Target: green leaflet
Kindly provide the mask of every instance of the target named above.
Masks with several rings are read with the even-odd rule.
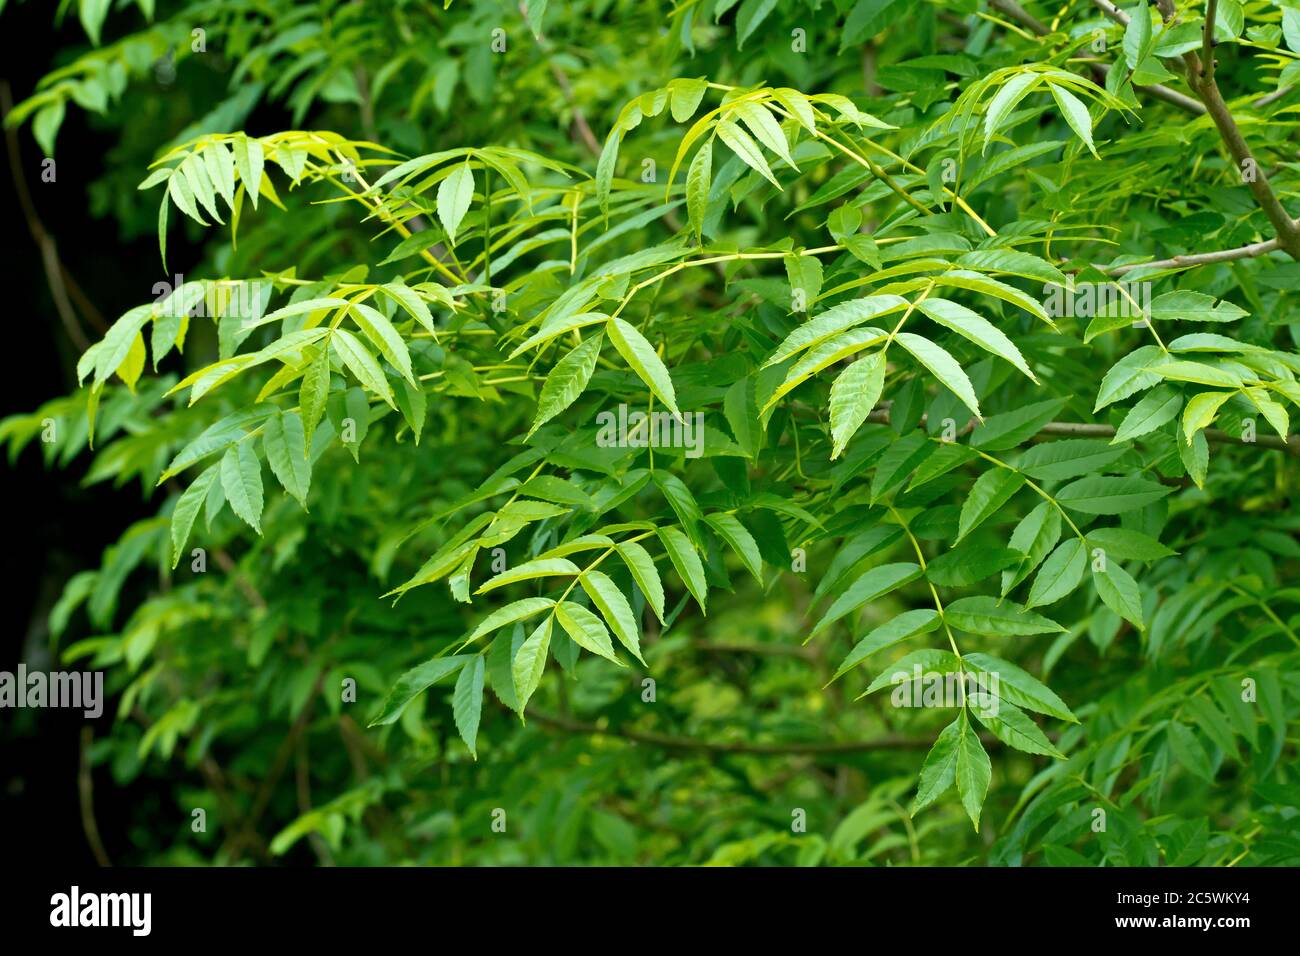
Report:
[[[198,512],[203,505],[211,488],[220,476],[221,466],[219,462],[210,466],[201,473],[179,497],[173,511],[171,523],[171,538],[173,546],[173,569],[178,565]]]
[[[954,769],[955,782],[962,804],[978,832],[981,811],[988,789],[991,777],[991,763],[978,736],[970,726],[965,709],[958,719],[959,730],[955,746],[956,751]]]
[[[697,243],[702,243],[702,232],[712,178],[712,139],[705,142],[697,152],[688,168],[686,184],[686,196],[689,221],[695,233]]]
[[[1182,430],[1185,441],[1190,442],[1193,435],[1210,425],[1213,421],[1219,409],[1234,394],[1231,392],[1203,392],[1194,396],[1188,401],[1183,415]],[[1175,407],[1174,414],[1178,411]]]
[[[332,333],[331,341],[346,368],[351,372],[363,386],[381,397],[388,404],[396,410],[394,396],[382,369],[372,355],[358,339],[345,329],[337,328]]]
[[[1139,347],[1116,362],[1106,374],[1102,380],[1094,410],[1097,411],[1116,401],[1122,400],[1159,383],[1161,379],[1160,375],[1150,369],[1151,365],[1165,360],[1158,346],[1148,345]]]
[[[322,314],[331,310],[350,308],[351,303],[347,300],[337,297],[316,297],[297,301],[242,323],[241,328],[246,331],[279,321],[305,315]]]
[[[884,352],[875,352],[854,362],[836,380],[832,387],[830,397],[830,417],[833,442],[832,460],[838,458],[851,438],[865,420],[879,400],[884,386],[885,366]]]
[[[437,332],[432,314],[426,302],[412,289],[403,282],[397,281],[380,286],[379,291],[395,302],[423,327],[437,338]]]
[[[779,156],[787,166],[798,169],[790,154],[787,142],[779,124],[764,106],[749,100],[743,100],[735,103],[731,110],[741,121],[761,144]]]
[[[1221,365],[1212,365],[1207,363],[1175,360],[1159,362],[1145,370],[1163,379],[1231,389],[1243,388],[1243,380],[1232,370]]]
[[[926,566],[926,577],[934,583],[946,587],[964,587],[972,585],[1004,569],[1024,561],[1024,556],[1021,552],[1008,548],[994,547],[968,542],[931,560]]]
[[[316,427],[324,415],[330,390],[330,368],[328,344],[321,347],[316,355],[308,360],[299,391],[299,406],[304,428],[304,442],[310,446]]]
[[[1001,330],[973,311],[957,303],[937,297],[926,299],[918,303],[917,309],[937,323],[956,332],[985,350],[1007,361],[1036,383],[1037,379],[1017,347]]]
[[[984,128],[984,147],[986,151],[994,135],[1015,106],[1039,84],[1041,77],[1033,72],[1024,72],[1014,76],[1001,88],[991,101],[987,109]]]
[[[311,480],[311,463],[302,419],[298,413],[291,411],[270,417],[263,427],[263,443],[267,462],[282,487],[305,508]]]
[[[1205,479],[1208,473],[1208,464],[1209,456],[1208,443],[1203,431],[1198,431],[1193,434],[1190,443],[1179,442],[1177,446],[1180,458],[1188,474],[1199,488],[1203,488]]]
[[[510,359],[515,358],[532,348],[542,345],[568,332],[588,326],[607,323],[609,318],[606,314],[598,312],[571,312],[564,310],[550,315],[539,330],[510,352]]]
[[[473,173],[468,160],[463,164],[456,166],[448,176],[441,182],[437,194],[437,213],[450,242],[454,245],[458,229],[470,206],[475,186]]]
[[[524,713],[527,704],[536,690],[543,674],[550,645],[553,617],[547,616],[519,648],[515,655],[512,665],[512,672],[514,687],[520,714]]]
[[[475,593],[484,593],[500,587],[519,582],[533,580],[551,576],[566,576],[579,574],[580,570],[574,563],[564,558],[531,560],[501,572],[480,586]]]
[[[746,132],[730,120],[721,120],[716,127],[716,134],[745,164],[758,172],[780,190],[780,184],[773,175],[767,162],[758,146]]]
[[[415,383],[412,368],[410,355],[405,342],[389,320],[379,311],[363,303],[353,302],[349,308],[353,319],[371,342],[408,382]]]
[[[857,234],[862,222],[862,211],[857,207],[850,204],[845,204],[834,209],[827,218],[827,227],[836,241],[841,243]]]
[[[748,376],[734,383],[728,390],[724,399],[723,411],[728,424],[737,443],[749,458],[754,458],[762,447],[764,426],[757,404],[757,381],[755,376]]]
[[[576,553],[593,550],[613,547],[615,543],[613,539],[605,535],[599,534],[581,535],[539,555],[539,559],[545,559],[563,557]]]
[[[895,337],[896,341],[909,352],[946,387],[956,395],[971,411],[977,418],[981,416],[978,402],[972,385],[964,370],[946,350],[921,336],[900,331]]]
[[[621,319],[611,317],[606,326],[610,340],[620,354],[656,397],[675,414],[680,414],[676,403],[675,392],[668,370],[652,346],[637,329]]]
[[[577,645],[599,656],[621,665],[614,653],[609,634],[604,625],[589,609],[568,601],[556,605],[555,617],[565,632]]]
[[[854,257],[875,270],[880,270],[882,264],[878,246],[870,237],[860,234],[854,234],[843,238],[842,243]]]
[[[586,570],[580,579],[583,588],[601,613],[610,629],[618,640],[640,661],[644,664],[640,648],[640,630],[630,604],[611,578],[597,570]]]
[[[373,727],[392,723],[397,720],[411,700],[430,686],[460,669],[472,658],[482,660],[478,655],[463,655],[432,659],[407,671],[399,678],[390,691],[375,718],[370,721],[369,726]]]
[[[850,329],[821,342],[801,355],[791,368],[784,381],[769,397],[759,414],[766,415],[775,403],[814,375],[844,358],[885,340],[888,335],[875,327]]]
[[[596,366],[604,336],[598,334],[589,337],[562,358],[548,374],[539,398],[537,413],[528,435],[570,406],[582,393],[586,387]]]
[[[607,218],[609,210],[609,199],[614,172],[622,137],[622,130],[615,128],[608,134],[597,163],[595,179],[599,207],[603,215]]]
[[[220,463],[221,486],[226,499],[234,512],[260,534],[260,522],[263,506],[263,489],[260,462],[250,441],[240,441],[229,448]]]
[[[910,491],[938,478],[957,468],[974,460],[977,456],[969,447],[955,442],[943,442],[938,447],[933,449],[916,468],[907,487]]]
[[[1095,148],[1092,133],[1092,122],[1087,106],[1062,86],[1048,83],[1048,86],[1061,111],[1063,117],[1071,128],[1087,147],[1094,157],[1100,158]]]
[[[811,302],[815,300],[821,288],[823,279],[823,268],[821,262],[815,256],[805,255],[787,255],[784,259],[785,268],[792,292],[792,311],[799,312],[807,311]]]
[[[707,82],[703,79],[676,79],[669,82],[668,87],[670,94],[670,111],[674,121],[678,123],[685,123],[693,116],[707,90]]]
[[[699,532],[699,525],[702,520],[702,513],[693,495],[681,479],[669,473],[656,471],[653,476],[654,481],[677,516],[686,532],[697,546],[702,546],[703,542]]]
[[[483,654],[475,654],[460,671],[453,693],[453,717],[458,732],[473,756],[477,760],[477,737],[481,714],[484,687],[485,659]]]
[[[1090,547],[1101,547],[1109,558],[1149,561],[1171,556],[1176,553],[1148,535],[1128,528],[1118,527],[1091,528],[1086,535]]]
[[[1000,281],[968,270],[952,269],[934,278],[934,282],[939,285],[965,289],[1010,303],[1028,312],[1054,328],[1054,323],[1040,302],[1016,288]]]
[[[1152,39],[1151,19],[1148,7],[1144,4],[1136,11],[1138,15],[1131,15],[1126,26],[1123,37],[1123,51],[1130,70],[1135,70],[1146,58],[1151,51]]]
[[[880,566],[867,571],[854,581],[831,605],[809,634],[810,639],[832,623],[866,604],[918,578],[922,574],[919,565],[909,562],[899,562]]]
[[[1042,731],[1022,710],[1005,700],[1000,700],[996,708],[996,713],[992,712],[992,708],[984,709],[974,707],[968,708],[984,726],[1007,745],[1026,753],[1057,757],[1063,756]]]
[[[762,560],[757,544],[748,529],[732,514],[721,512],[716,512],[704,516],[704,520],[728,545],[740,558],[744,566],[757,581],[762,582]]]
[[[968,653],[963,656],[963,661],[979,673],[997,676],[997,693],[1002,699],[1018,706],[1076,723],[1077,719],[1069,708],[1056,694],[1027,672],[1004,659],[983,653]]]
[[[233,149],[236,165],[241,183],[245,186],[247,194],[255,210],[260,192],[264,166],[264,151],[260,140],[241,134],[234,140]]]
[[[1058,268],[1039,256],[1020,250],[1004,248],[978,248],[962,254],[956,260],[958,264],[982,272],[1000,272],[1040,281],[1046,283],[1067,284],[1067,278]],[[945,300],[936,299],[931,301],[943,302]]]
[[[665,550],[683,582],[700,607],[702,613],[706,611],[707,585],[704,569],[694,545],[684,533],[675,527],[664,527],[657,530]]]
[[[1092,476],[1079,479],[1065,486],[1056,493],[1056,499],[1067,508],[1084,513],[1098,515],[1113,515],[1135,510],[1159,500],[1170,493],[1170,488],[1146,479],[1129,477]]]
[[[881,295],[852,300],[830,308],[794,330],[765,362],[765,366],[775,365],[803,350],[810,348],[841,332],[866,322],[906,308],[907,300],[895,295]]]
[[[414,437],[415,444],[419,445],[427,416],[428,408],[428,397],[422,387],[403,381],[400,388],[395,394],[396,402],[402,414]]]
[[[543,611],[555,607],[556,602],[549,598],[524,598],[497,609],[483,619],[462,645],[468,645],[483,636],[509,624],[528,619]]]
[[[1269,424],[1283,441],[1289,441],[1290,419],[1289,414],[1281,403],[1270,398],[1262,388],[1247,388],[1246,395],[1251,403],[1264,417]]]
[[[914,636],[932,631],[938,627],[940,622],[938,612],[932,609],[918,609],[905,612],[870,632],[858,642],[837,669],[831,680],[834,681],[876,652]]]
[[[101,341],[94,346],[94,384],[101,385],[122,366],[145,324],[152,316],[151,307],[140,306],[128,311],[114,323]],[[78,380],[82,382],[88,373],[79,361],[78,366]],[[92,354],[87,351],[86,359]]]
[[[520,713],[521,709],[515,692],[513,676],[513,657],[524,640],[524,632],[522,624],[516,624],[509,632],[498,634],[491,643],[486,654],[486,682],[500,702],[514,712]]]
[[[964,713],[943,729],[937,737],[920,770],[917,793],[910,810],[910,815],[914,816],[923,809],[931,804],[955,783],[959,746],[963,735],[968,729]],[[969,774],[971,759],[969,755],[963,765]],[[976,781],[968,777],[967,791],[972,793],[970,785]]]
[[[1036,445],[1026,450],[1016,462],[1017,469],[1032,478],[1042,480],[1062,480],[1105,470],[1124,456],[1127,449],[1122,447],[1117,448],[1103,440],[1082,438],[1057,440]]]
[[[550,475],[539,475],[531,478],[519,487],[519,494],[562,505],[570,505],[589,510],[594,508],[594,502],[589,494],[573,482]]]
[[[925,463],[941,447],[920,434],[910,434],[891,444],[878,460],[870,491],[872,501],[878,501],[892,489],[904,482],[911,473]]]
[[[1004,450],[1018,446],[1040,432],[1046,424],[1056,416],[1065,402],[1059,399],[1050,399],[1045,401],[1032,403],[1002,414],[990,416],[977,426],[971,436],[970,442],[972,446],[988,452]]]
[[[635,582],[661,622],[664,620],[664,592],[660,576],[652,558],[642,545],[629,541],[618,544],[617,550],[621,558],[628,568]]]
[[[956,673],[961,670],[961,659],[949,651],[928,648],[911,652],[898,660],[877,676],[859,698],[866,696],[888,686],[898,686],[915,683],[917,673],[924,679],[930,675]]]
[[[1042,501],[1018,523],[1009,540],[1009,548],[1022,554],[1024,558],[1012,569],[1003,572],[1001,590],[1003,596],[1027,577],[1051,551],[1059,541],[1063,526],[1060,512],[1050,502]]]
[[[1206,782],[1213,782],[1215,773],[1209,757],[1203,745],[1192,730],[1182,723],[1176,720],[1169,723],[1167,731],[1167,742],[1170,750],[1179,763],[1197,777]]]
[[[962,507],[958,535],[958,542],[998,511],[1019,489],[1024,483],[1024,476],[1008,469],[994,467],[979,477],[974,484]]]
[[[1149,310],[1152,318],[1158,320],[1175,320],[1199,322],[1228,322],[1235,321],[1247,315],[1247,311],[1230,302],[1216,302],[1212,296],[1203,293],[1186,290],[1179,290],[1161,294],[1152,300]]]
[[[1072,592],[1080,584],[1085,569],[1087,556],[1084,542],[1077,538],[1070,538],[1056,547],[1042,564],[1031,586],[1026,606],[1032,607],[1054,603]]]
[[[952,602],[945,607],[943,619],[953,627],[971,633],[997,636],[1026,635],[1059,632],[1065,630],[1060,625],[1013,602],[982,595],[962,598]]]
[[[1116,562],[1108,559],[1103,570],[1093,569],[1093,579],[1099,595],[1107,606],[1140,630],[1145,629],[1140,591],[1136,582],[1130,574]]]
[[[273,409],[267,406],[258,406],[251,409],[245,409],[223,418],[212,424],[177,453],[159,479],[159,483],[172,477],[217,451],[223,451],[234,442],[245,437],[248,429],[266,419]]]
[[[1166,387],[1159,387],[1146,394],[1130,411],[1116,431],[1112,444],[1116,444],[1142,436],[1162,426],[1176,417],[1183,404],[1183,396],[1174,389]]]
[[[854,568],[864,559],[902,540],[903,536],[902,528],[895,526],[878,525],[853,536],[838,550],[814,590],[813,599],[815,603],[833,591],[841,590],[848,582]]]

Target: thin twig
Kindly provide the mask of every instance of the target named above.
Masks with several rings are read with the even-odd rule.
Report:
[[[1287,213],[1268,181],[1266,173],[1253,156],[1217,85],[1215,71],[1213,30],[1218,0],[1208,0],[1200,56],[1190,51],[1184,55],[1182,70],[1184,77],[1209,114],[1246,184],[1277,234],[1279,248],[1300,261],[1300,224]],[[1093,0],[1094,5],[1115,22],[1127,26],[1131,18],[1108,0]],[[1165,22],[1169,22],[1177,15],[1174,0],[1158,0],[1158,8]],[[1252,170],[1249,178],[1244,174],[1247,169]]]
[[[1206,113],[1204,105],[1197,100],[1162,85],[1154,85],[1134,87],[1139,91],[1191,113],[1199,115]],[[1040,37],[1049,35],[1053,31],[1030,14],[1014,0],[990,0],[990,5],[1015,20]],[[1092,63],[1090,67],[1092,71],[1103,83],[1110,68],[1107,64]],[[1127,23],[1128,17],[1104,0],[1099,0],[1098,5],[1105,3],[1109,9],[1108,16],[1113,12],[1123,19],[1116,22]]]
[[[1149,262],[1124,264],[1100,270],[1111,275],[1121,275],[1134,270],[1151,268],[1160,269],[1183,268],[1257,257],[1279,249],[1280,245],[1278,239],[1271,239],[1236,248],[1210,252],[1175,256],[1168,259]]]
[[[593,156],[599,156],[602,150],[599,141],[594,134],[581,107],[577,105],[568,74],[551,59],[552,48],[550,43],[539,34],[534,36],[534,40],[546,58],[553,78],[572,114],[574,127],[580,140]],[[527,22],[527,4],[522,2],[517,5],[520,13]]]
[[[94,811],[93,796],[93,777],[89,754],[90,748],[93,741],[93,729],[88,725],[82,727],[80,743],[80,752],[78,778],[78,790],[82,825],[88,843],[99,867],[111,867],[112,863],[101,840]]]
[[[66,270],[59,257],[55,240],[44,226],[36,212],[22,172],[21,158],[15,130],[5,123],[6,146],[15,190],[29,231],[40,252],[48,286],[58,315],[73,345],[80,351],[85,351],[90,345],[70,304],[63,280]],[[7,81],[0,79],[0,123],[4,123],[13,107],[11,91]]]
[[[304,737],[299,737],[296,750],[296,785],[297,805],[300,814],[305,815],[312,811],[312,802],[310,786],[310,773],[309,758]],[[325,866],[334,866],[335,862],[329,847],[318,832],[313,831],[308,834],[308,841],[319,863]]]
[[[264,610],[268,607],[266,600],[252,583],[245,577],[229,554],[222,549],[216,549],[213,554],[215,559],[224,572],[231,575],[236,585],[248,601],[256,607]]]
[[[304,732],[311,719],[314,710],[316,697],[319,693],[324,681],[325,674],[323,670],[317,678],[307,699],[285,738],[274,759],[271,770],[264,780],[255,800],[248,821],[249,829],[255,829],[268,805],[278,782],[294,752],[296,742]]]

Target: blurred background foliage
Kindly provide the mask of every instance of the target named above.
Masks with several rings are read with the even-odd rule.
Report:
[[[1178,558],[1156,564],[1145,581],[1185,595],[1140,644],[1122,623],[1077,608],[1062,639],[1036,638],[1035,668],[1076,711],[1093,746],[1067,766],[1000,747],[979,833],[952,794],[913,819],[908,812],[918,769],[940,725],[933,714],[854,702],[867,677],[825,686],[853,641],[845,634],[804,644],[814,591],[836,554],[826,543],[811,553],[806,573],[769,575],[763,589],[732,567],[730,590],[712,589],[706,618],[693,607],[642,637],[647,667],[617,668],[590,656],[543,683],[526,724],[488,694],[476,761],[459,740],[443,685],[418,698],[392,726],[365,728],[396,676],[476,620],[439,584],[392,604],[377,597],[409,576],[420,559],[397,551],[414,518],[439,514],[479,488],[530,411],[511,411],[512,389],[465,379],[432,403],[418,450],[395,416],[376,420],[356,462],[316,470],[308,512],[282,494],[269,497],[260,538],[227,511],[207,533],[208,573],[171,570],[168,510],[178,488],[153,486],[181,436],[208,419],[163,397],[167,389],[218,351],[215,325],[193,322],[191,340],[135,388],[105,391],[91,453],[73,365],[115,315],[155,297],[154,284],[183,276],[334,275],[343,263],[371,262],[384,275],[377,225],[322,191],[281,189],[286,211],[244,209],[237,248],[226,232],[172,216],[166,273],[157,259],[157,194],[136,190],[151,161],[201,134],[322,128],[413,156],[462,145],[512,145],[591,171],[624,103],[679,76],[843,94],[893,123],[930,121],[973,79],[1037,51],[1034,37],[982,3],[903,0],[578,0],[535,4],[398,0],[211,0],[197,3],[9,0],[0,14],[15,109],[8,128],[15,185],[33,198],[6,217],[12,242],[37,240],[20,273],[28,380],[9,394],[10,501],[32,501],[32,535],[6,557],[12,580],[29,583],[22,659],[107,668],[111,705],[89,734],[62,713],[5,714],[6,818],[40,812],[77,852],[131,864],[1165,864],[1293,863],[1300,859],[1294,771],[1298,690],[1289,643],[1296,625],[1295,467],[1281,453],[1228,460],[1213,502],[1195,498],[1146,517],[1149,531],[1174,524]],[[1131,155],[1121,184],[1049,157],[979,192],[985,218],[1085,208],[1091,220],[1126,230],[1126,252],[1170,253],[1249,240],[1243,191],[1207,183],[1212,210],[1158,201],[1188,146],[1156,121],[1112,146]],[[771,214],[753,197],[711,233],[734,248],[819,229],[818,214]],[[1235,707],[1231,647],[1265,646],[1262,716]],[[735,295],[693,275],[673,294],[684,312],[751,306],[760,281]],[[623,161],[629,180],[643,157],[668,170],[681,134],[674,125],[646,123]],[[1169,708],[1196,695],[1197,749],[1177,759],[1163,733]],[[1254,293],[1277,315],[1298,272],[1285,262]],[[1276,84],[1276,64],[1242,55],[1231,76],[1244,88]],[[658,218],[614,240],[623,253],[645,248],[673,231]],[[1061,367],[1082,377],[1087,408],[1101,370],[1066,352]],[[1226,606],[1245,567],[1269,596]],[[866,622],[887,620],[911,605],[898,593],[868,607]],[[1069,19],[1079,35],[1106,22],[1090,4],[1074,3]],[[39,422],[52,415],[69,430],[58,444],[39,447]],[[1071,138],[1061,121],[1045,119],[1038,138]],[[798,202],[831,177],[829,168],[799,185]],[[42,151],[57,161],[57,181],[42,183]],[[759,543],[780,562],[781,530]],[[52,235],[62,258],[53,267],[40,241]],[[357,681],[357,703],[342,702],[343,678]],[[1092,833],[1095,807],[1107,809],[1107,831]],[[206,810],[206,832],[191,827],[195,808]],[[236,408],[253,390],[224,396]]]

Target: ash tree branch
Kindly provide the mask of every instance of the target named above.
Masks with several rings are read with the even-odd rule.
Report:
[[[1295,259],[1300,260],[1300,225],[1286,211],[1271,186],[1262,165],[1256,161],[1222,95],[1215,78],[1213,48],[1213,16],[1217,6],[1216,0],[1209,1],[1201,60],[1189,54],[1186,62],[1189,81],[1205,105],[1222,139],[1256,201],[1274,228],[1280,247]]]
[[[1182,68],[1184,77],[1210,117],[1257,203],[1271,224],[1277,237],[1277,247],[1300,261],[1300,224],[1288,214],[1273,190],[1263,169],[1253,156],[1218,86],[1215,75],[1214,42],[1213,34],[1218,0],[1208,0],[1200,56],[1190,51],[1184,55]],[[1131,18],[1108,0],[1093,0],[1094,5],[1115,22],[1127,26]],[[1171,22],[1178,15],[1174,0],[1157,0],[1157,7],[1165,23]],[[1261,254],[1257,251],[1208,261],[1224,261]],[[1244,175],[1247,168],[1251,171],[1248,177]]]
[[[1122,264],[1103,269],[1108,275],[1122,275],[1134,270],[1151,268],[1162,269],[1185,268],[1258,257],[1279,249],[1280,245],[1278,239],[1273,239],[1224,250],[1175,256],[1167,259],[1147,262]]]
[[[1218,0],[1208,0],[1206,10],[1202,33],[1203,39],[1201,53],[1201,76],[1210,82],[1214,82],[1215,67],[1213,31],[1217,16]]]
[[[1203,115],[1206,111],[1204,105],[1198,100],[1159,84],[1135,87],[1140,92],[1196,115]],[[1052,30],[1025,10],[1016,0],[990,0],[990,5],[1035,34],[1041,37],[1049,35]],[[1110,68],[1107,64],[1094,63],[1089,65],[1094,76],[1103,86]],[[1103,0],[1099,0],[1098,5],[1104,4],[1124,19],[1116,22],[1127,23],[1128,17]]]

